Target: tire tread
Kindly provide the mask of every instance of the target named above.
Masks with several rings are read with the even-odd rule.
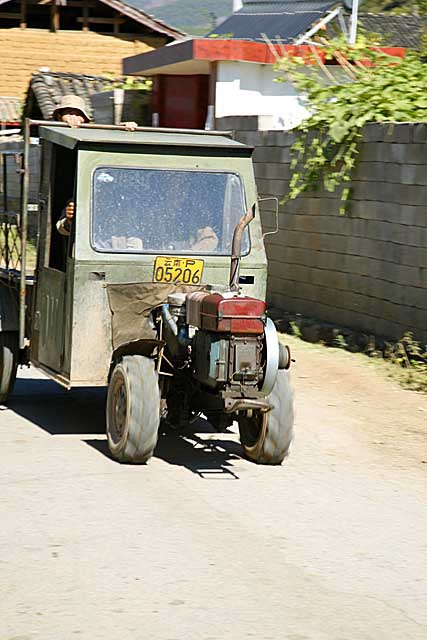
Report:
[[[16,378],[18,362],[18,332],[14,331],[8,331],[4,332],[0,332],[0,404],[4,404],[8,399],[13,389]]]
[[[129,427],[123,439],[118,445],[112,446],[112,441],[109,432],[109,403],[107,400],[107,432],[110,450],[114,457],[122,462],[136,463],[143,464],[152,456],[157,443],[160,418],[160,393],[153,361],[143,356],[134,355],[132,356],[124,356],[119,363],[128,382],[129,422]]]
[[[288,370],[278,370],[277,379],[274,387],[271,393],[267,398],[274,408],[267,414],[267,423],[265,437],[261,433],[257,442],[251,447],[246,446],[243,440],[241,431],[241,441],[246,454],[250,459],[260,464],[277,465],[282,463],[285,458],[289,455],[294,436],[293,423],[294,425],[294,393],[290,381],[290,376]]]

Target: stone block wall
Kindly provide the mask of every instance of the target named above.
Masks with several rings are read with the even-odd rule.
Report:
[[[295,313],[299,313],[366,332],[397,339],[407,330],[412,330],[417,338],[427,343],[427,124],[370,125],[366,128],[353,178],[353,191],[349,214],[339,215],[339,198],[320,189],[279,207],[279,232],[266,238],[269,267],[268,293],[270,305]],[[257,118],[222,118],[218,128],[235,131],[235,139],[255,147],[254,164],[259,195],[282,198],[287,191],[290,178],[290,149],[296,137],[292,132],[258,131]],[[273,228],[275,216],[273,200],[261,203],[262,222],[266,232]]]

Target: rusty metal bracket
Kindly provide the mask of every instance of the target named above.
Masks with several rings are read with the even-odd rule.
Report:
[[[235,413],[236,411],[251,410],[255,410],[264,413],[271,411],[272,407],[266,400],[261,399],[239,398],[225,398],[224,403],[224,409],[226,413]]]

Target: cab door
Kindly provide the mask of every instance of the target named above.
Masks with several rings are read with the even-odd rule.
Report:
[[[70,326],[65,317],[67,295],[72,279],[71,256],[73,233],[69,236],[63,236],[57,231],[56,224],[68,202],[74,198],[76,183],[76,152],[53,144],[50,153],[43,154],[40,196],[40,249],[38,262],[36,304],[34,319],[34,327],[37,334],[35,349],[32,348],[32,357],[38,364],[67,377],[68,372],[64,370],[66,337],[65,326]]]

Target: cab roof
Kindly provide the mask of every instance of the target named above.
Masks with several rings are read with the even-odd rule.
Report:
[[[245,151],[251,153],[253,149],[224,135],[214,135],[201,131],[200,134],[195,132],[167,132],[159,130],[130,131],[114,129],[80,128],[75,128],[52,126],[41,126],[39,130],[40,138],[71,149],[75,148],[79,144],[92,146],[97,144],[108,145],[116,145],[165,146],[223,148],[228,150]]]

